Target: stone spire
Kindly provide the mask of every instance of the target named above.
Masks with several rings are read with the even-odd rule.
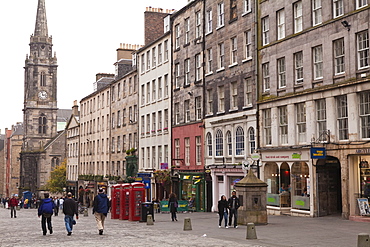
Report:
[[[48,37],[48,31],[46,14],[45,1],[46,0],[38,0],[38,4],[36,21],[34,35],[36,37]]]

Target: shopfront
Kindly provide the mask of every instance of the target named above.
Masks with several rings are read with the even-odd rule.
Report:
[[[349,182],[349,206],[350,216],[353,217],[361,216],[361,213],[359,209],[358,199],[365,199],[370,200],[370,148],[364,148],[362,149],[357,149],[352,151],[348,156],[348,162],[350,165],[349,176],[349,180],[354,182]]]
[[[270,214],[279,214],[284,211],[293,212],[299,214],[313,214],[311,204],[312,200],[310,196],[312,193],[312,183],[311,179],[312,175],[312,169],[310,157],[310,150],[295,150],[294,152],[290,151],[269,152],[265,151],[261,153],[262,167],[262,180],[267,183],[267,204]]]
[[[193,207],[195,211],[205,211],[205,198],[206,200],[205,191],[205,174],[203,173],[179,173],[180,177],[180,192],[178,198],[180,200],[185,200],[191,202]]]
[[[212,193],[212,197],[213,203],[211,211],[215,212],[218,211],[217,204],[223,194],[228,198],[230,197],[233,190],[235,190],[235,184],[245,177],[245,174],[241,167],[235,168],[237,166],[230,166],[233,168],[224,168],[224,166],[218,165],[211,165],[210,167],[212,179],[212,186],[213,190]]]

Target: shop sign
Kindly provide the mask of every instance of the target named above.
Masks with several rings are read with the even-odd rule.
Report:
[[[292,155],[292,159],[301,159],[301,154],[297,153],[293,153]]]
[[[370,153],[370,149],[357,149],[356,152],[358,154],[364,154],[367,153],[365,154]]]
[[[324,148],[312,148],[310,149],[311,155],[311,159],[325,159],[326,157],[326,149]]]
[[[168,163],[160,163],[161,170],[162,169],[168,169]]]
[[[307,160],[307,162],[310,158],[310,154],[308,149],[306,150],[294,150],[294,152],[290,151],[285,151],[269,152],[265,152],[261,153],[261,158],[263,162],[267,162],[272,161],[272,162],[281,161],[298,161],[296,160],[302,161]]]
[[[260,154],[258,153],[255,153],[251,154],[251,159],[255,161],[259,160],[260,158]]]
[[[309,210],[310,208],[309,204],[310,200],[310,197],[298,196],[293,196],[293,206],[300,209],[304,209]]]

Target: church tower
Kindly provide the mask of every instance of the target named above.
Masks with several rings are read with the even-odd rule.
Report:
[[[52,37],[48,35],[48,31],[45,4],[45,0],[39,0],[38,4],[36,21],[34,34],[30,38],[30,54],[26,56],[25,66],[24,91],[24,107],[23,111],[24,119],[24,151],[41,151],[43,146],[55,136],[57,131],[57,60],[55,55],[52,50]]]
[[[41,189],[48,179],[50,175],[51,167],[46,150],[46,148],[54,139],[57,134],[57,60],[55,55],[52,50],[52,37],[48,35],[48,31],[45,4],[45,0],[38,0],[37,14],[34,33],[30,36],[30,54],[26,56],[24,71],[24,96],[23,119],[24,133],[22,151],[20,154],[21,165],[20,184],[20,192],[27,190],[33,193]]]

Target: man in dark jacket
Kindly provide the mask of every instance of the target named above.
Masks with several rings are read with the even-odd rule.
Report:
[[[99,231],[99,235],[101,235],[103,234],[104,226],[104,222],[110,207],[110,205],[109,200],[107,196],[104,192],[105,192],[103,188],[101,188],[98,190],[98,194],[99,195],[95,196],[94,201],[93,213],[95,216],[96,221],[97,223],[97,227]]]
[[[39,208],[38,209],[38,217],[42,216],[41,220],[41,224],[43,233],[43,235],[46,235],[47,231],[46,226],[46,221],[47,223],[49,232],[50,232],[51,235],[53,232],[52,227],[52,223],[51,218],[53,214],[54,206],[53,200],[49,197],[49,193],[44,193],[44,195],[45,199],[43,199]]]
[[[232,223],[232,219],[234,215],[234,228],[238,228],[237,223],[238,214],[237,211],[240,206],[240,202],[238,197],[236,197],[236,191],[233,191],[231,196],[228,201],[230,213],[229,216],[229,225],[230,227]]]
[[[76,201],[72,198],[72,193],[70,192],[67,193],[67,198],[64,200],[63,205],[63,212],[65,215],[65,219],[64,217],[66,229],[68,233],[66,234],[69,236],[71,236],[73,228],[73,223],[75,223],[73,218],[75,214],[77,220],[79,219],[78,212],[78,205]]]

